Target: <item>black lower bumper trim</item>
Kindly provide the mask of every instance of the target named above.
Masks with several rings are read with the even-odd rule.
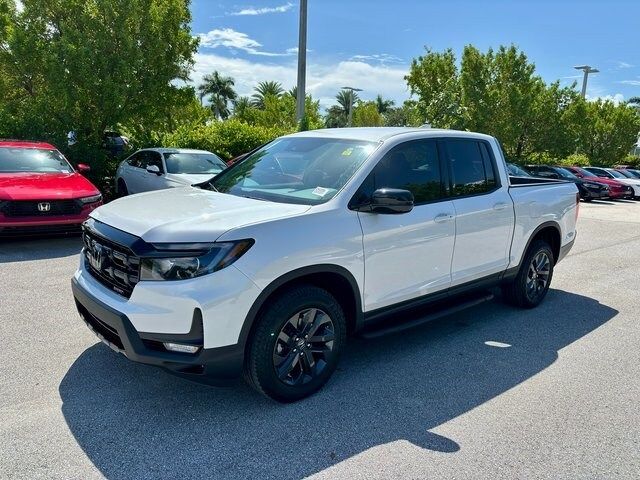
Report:
[[[184,343],[193,345],[202,344],[202,321],[200,311],[194,312],[194,324],[188,334],[160,334],[138,333],[131,323],[127,316],[89,295],[74,278],[72,282],[72,289],[78,311],[85,322],[93,332],[113,349],[123,354],[132,361],[157,366],[170,372],[198,382],[216,385],[224,385],[240,376],[243,364],[244,348],[239,344],[209,349],[202,349],[196,354],[187,354],[167,351],[160,348],[162,342]],[[200,324],[196,325],[199,317]]]
[[[569,252],[574,245],[576,236],[577,236],[577,232],[571,241],[563,246],[560,247],[558,258],[556,262],[557,263],[563,259]]]

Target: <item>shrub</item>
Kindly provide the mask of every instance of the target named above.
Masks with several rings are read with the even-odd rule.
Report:
[[[620,164],[634,168],[640,168],[640,156],[633,155],[629,154],[622,159]]]
[[[578,166],[582,167],[592,165],[589,159],[586,155],[582,154],[572,154],[563,159],[558,162],[562,165],[567,166]]]
[[[530,164],[541,165],[556,165],[560,163],[559,159],[553,156],[548,152],[536,152],[529,155],[526,160],[526,163]]]
[[[247,152],[282,135],[293,133],[294,129],[250,125],[234,119],[222,122],[214,121],[207,125],[182,126],[173,132],[164,135],[161,142],[163,147],[192,148],[207,150],[215,153],[224,159],[230,159],[236,156]]]

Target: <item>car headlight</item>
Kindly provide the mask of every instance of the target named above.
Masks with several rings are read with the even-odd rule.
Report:
[[[170,245],[158,245],[156,253],[151,257],[145,257],[140,259],[140,281],[182,280],[194,278],[220,270],[232,264],[237,260],[254,244],[254,240],[248,239],[239,241],[215,243],[204,246],[200,244],[194,245],[176,244]]]
[[[96,195],[80,198],[80,202],[84,204],[96,203],[102,200],[102,194],[98,194]]]

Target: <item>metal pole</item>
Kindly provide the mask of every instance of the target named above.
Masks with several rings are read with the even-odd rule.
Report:
[[[300,0],[299,38],[298,55],[297,99],[297,121],[301,122],[305,115],[305,104],[306,94],[305,90],[306,86],[306,63],[307,41],[307,0]]]
[[[353,107],[354,93],[352,89],[350,92],[350,98],[348,116],[348,127],[352,127],[352,121]]]
[[[585,69],[584,71],[583,78],[581,94],[584,99],[586,97],[587,81],[588,81],[589,69]]]

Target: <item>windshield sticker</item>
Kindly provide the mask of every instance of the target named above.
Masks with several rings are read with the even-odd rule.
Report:
[[[317,186],[312,192],[312,194],[322,197],[324,197],[329,191],[329,189],[323,187]]]
[[[350,148],[345,149],[342,153],[343,156],[350,156],[353,152],[353,148],[350,147]]]

